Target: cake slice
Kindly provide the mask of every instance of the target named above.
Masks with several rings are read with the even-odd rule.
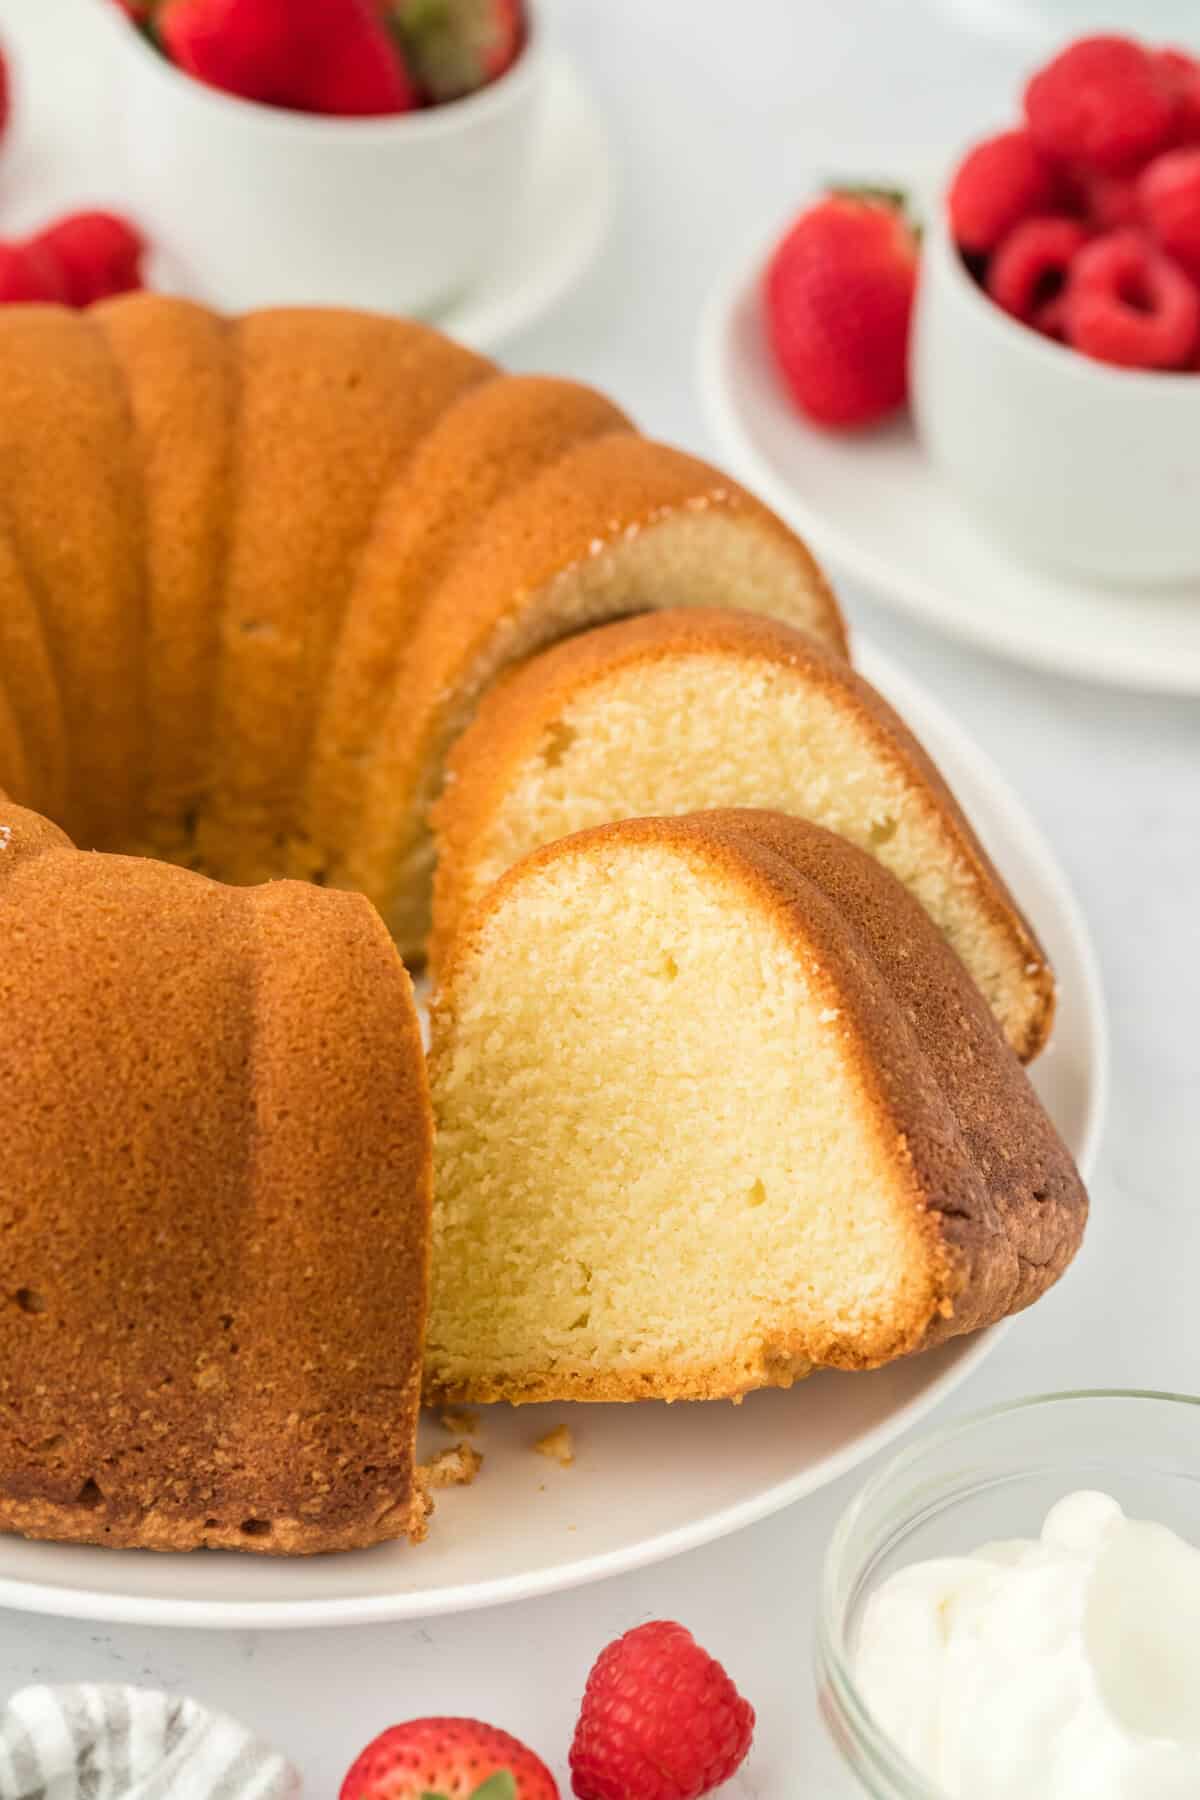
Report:
[[[1087,1199],[1069,1156],[978,991],[923,909],[894,877],[858,848],[812,824],[772,812],[732,811],[610,824],[549,845],[517,864],[491,889],[452,947],[433,1009],[431,1076],[436,1126],[433,1288],[426,1360],[426,1394],[459,1402],[734,1397],[761,1386],[785,1386],[817,1365],[865,1370],[1028,1306],[1064,1271],[1082,1236]]]
[[[933,763],[891,707],[839,657],[784,623],[740,612],[675,609],[594,629],[544,651],[494,686],[451,755],[445,791],[435,811],[437,863],[431,959],[439,962],[460,922],[495,879],[524,853],[575,831],[622,818],[674,814],[732,805],[774,808],[819,822],[872,854],[909,888],[965,963],[1022,1059],[1034,1057],[1049,1035],[1054,1003],[1054,979],[1042,949]]]
[[[442,787],[446,756],[488,688],[504,669],[572,633],[628,615],[670,607],[731,606],[779,616],[817,636],[835,653],[845,653],[844,621],[822,573],[804,544],[749,494],[708,464],[620,429],[579,443],[492,505],[423,603],[364,767],[362,802],[346,857],[328,870],[329,884],[356,888],[374,899],[404,956],[422,956],[429,929],[433,854],[427,814]]]
[[[414,448],[401,478],[393,483],[378,508],[354,578],[325,679],[306,788],[303,826],[289,871],[311,877],[338,863],[354,840],[369,766],[369,751],[398,692],[402,703],[411,699],[403,672],[405,651],[415,625],[458,558],[474,543],[492,510],[522,486],[591,438],[634,429],[613,402],[582,384],[546,377],[497,375],[470,385],[449,404]]]

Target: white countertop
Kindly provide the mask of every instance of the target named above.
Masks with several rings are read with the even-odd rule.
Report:
[[[1200,1390],[1196,1297],[1200,1249],[1200,702],[1127,695],[1044,677],[951,645],[845,591],[853,621],[969,724],[1046,831],[1085,905],[1100,953],[1114,1036],[1113,1099],[1086,1248],[1065,1283],[1016,1326],[946,1412],[1053,1387],[1128,1385]],[[735,8],[683,0],[562,0],[555,28],[609,115],[618,159],[619,212],[603,261],[557,314],[507,347],[509,364],[581,376],[607,389],[650,430],[704,453],[708,446],[693,383],[693,336],[700,306],[718,273],[820,173],[837,172],[839,156],[894,143],[899,163],[928,159],[1007,111],[1021,55],[960,36],[929,0],[754,0]],[[432,1623],[295,1634],[210,1634],[93,1626],[0,1613],[0,1696],[31,1679],[127,1679],[187,1690],[235,1712],[289,1753],[324,1800],[368,1736],[395,1719],[427,1712],[477,1713],[527,1737],[562,1775],[577,1698],[592,1657],[611,1636],[649,1616],[679,1617],[727,1664],[760,1714],[756,1750],[731,1795],[831,1794],[815,1773],[821,1737],[809,1691],[814,1582],[831,1524],[858,1480],[854,1477],[744,1534],[648,1571],[538,1602]],[[0,0],[0,38],[42,48],[30,80],[85,79],[69,58],[84,0]],[[0,166],[0,204],[19,217],[22,205]]]

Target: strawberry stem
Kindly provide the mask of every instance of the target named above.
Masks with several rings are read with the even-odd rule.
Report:
[[[471,1793],[470,1800],[516,1800],[516,1783],[511,1771],[504,1769],[495,1772]],[[447,1796],[426,1790],[420,1795],[419,1800],[447,1800]]]
[[[908,196],[904,189],[881,184],[865,182],[836,182],[829,185],[829,192],[836,195],[888,206],[897,211],[907,212]]]
[[[880,183],[860,182],[831,182],[825,191],[833,196],[860,201],[866,204],[886,207],[897,215],[917,243],[921,242],[922,228],[920,220],[911,210],[910,197],[906,190]]]
[[[507,1769],[496,1772],[475,1790],[470,1800],[516,1800],[516,1784],[511,1772]]]

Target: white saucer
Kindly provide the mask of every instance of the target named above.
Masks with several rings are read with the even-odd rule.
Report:
[[[442,330],[473,349],[488,351],[547,312],[580,280],[602,248],[612,218],[613,184],[608,136],[601,116],[565,57],[559,54],[548,65],[543,115],[532,157],[532,172],[522,207],[502,256],[481,285],[431,321]]]
[[[964,1380],[998,1341],[1000,1327],[869,1375],[819,1375],[791,1390],[754,1394],[742,1405],[562,1406],[482,1409],[483,1471],[470,1488],[441,1493],[427,1544],[292,1561],[203,1552],[185,1556],[59,1546],[0,1536],[0,1607],[146,1625],[291,1628],[410,1618],[475,1609],[569,1588],[671,1557],[760,1520],[847,1472],[914,1424]],[[1107,1093],[1107,1043],[1103,1003],[1088,931],[1052,853],[1000,776],[940,708],[864,643],[856,643],[858,665],[909,721],[938,761],[1046,946],[1060,980],[1055,1039],[1034,1070],[1034,1084],[1085,1175],[1094,1161]],[[534,1440],[562,1421],[570,1424],[578,1461],[566,1470],[532,1452]],[[454,1441],[431,1423],[426,1448]]]
[[[1032,665],[1121,687],[1200,694],[1200,583],[1188,590],[1092,586],[1024,564],[975,527],[932,471],[907,422],[898,421],[872,433],[842,437],[813,428],[792,406],[769,358],[758,302],[759,278],[776,233],[711,301],[702,322],[698,347],[699,377],[707,418],[725,463],[799,532],[833,571],[858,581],[884,603],[903,609],[945,632]],[[1197,433],[1200,440],[1200,385],[1197,381]]]

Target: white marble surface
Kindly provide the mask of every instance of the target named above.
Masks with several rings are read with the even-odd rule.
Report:
[[[1043,677],[944,643],[848,592],[844,596],[857,624],[967,720],[1049,834],[1090,915],[1106,979],[1114,1036],[1114,1097],[1086,1250],[1062,1287],[1014,1329],[950,1411],[1049,1387],[1115,1384],[1200,1389],[1195,1297],[1200,1257],[1200,703],[1122,695]],[[570,303],[507,350],[512,365],[571,373],[605,386],[655,432],[701,451],[707,447],[692,381],[692,340],[698,309],[719,269],[819,173],[866,148],[925,158],[1005,112],[1020,54],[960,36],[933,0],[754,0],[736,9],[681,0],[562,0],[555,26],[608,110],[619,162],[620,216],[605,259]],[[583,1591],[486,1614],[419,1625],[298,1634],[194,1634],[87,1626],[0,1613],[0,1695],[28,1679],[127,1678],[190,1690],[241,1715],[300,1763],[313,1796],[330,1796],[359,1744],[392,1719],[430,1711],[478,1713],[527,1736],[561,1772],[578,1692],[593,1654],[614,1633],[652,1615],[680,1617],[727,1662],[760,1712],[757,1749],[732,1791],[748,1796],[833,1795],[832,1777],[817,1774],[820,1734],[810,1697],[812,1599],[822,1549],[851,1480],[738,1537],[658,1568]],[[71,60],[86,0],[0,0],[0,37],[42,48],[24,71],[30,82],[89,79]],[[0,206],[21,217],[20,169],[0,169]]]

